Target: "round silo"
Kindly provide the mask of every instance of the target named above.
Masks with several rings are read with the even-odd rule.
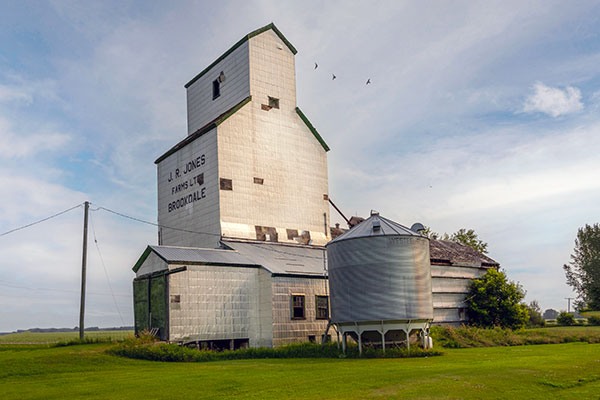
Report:
[[[328,269],[331,306],[331,322],[343,336],[344,346],[348,332],[356,339],[362,349],[363,340],[381,344],[385,350],[385,343],[398,342],[400,337],[408,346],[410,332],[415,331],[422,331],[424,342],[428,342],[427,335],[429,324],[433,318],[433,311],[429,246],[428,238],[397,223],[382,217],[373,211],[370,217],[327,244]]]

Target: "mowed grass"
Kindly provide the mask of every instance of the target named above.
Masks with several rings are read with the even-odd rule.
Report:
[[[597,398],[600,394],[600,344],[569,343],[564,344],[458,349],[447,349],[442,357],[407,359],[273,359],[196,363],[166,363],[126,359],[104,353],[110,344],[83,345],[57,348],[40,345],[0,345],[0,398],[13,399],[205,399],[228,398],[253,399],[345,399],[382,398],[508,398],[512,399]]]
[[[0,343],[53,343],[73,340],[79,338],[79,332],[41,332],[39,333],[26,331],[28,332],[22,332],[4,335],[0,335]],[[133,331],[89,331],[91,332],[85,332],[85,338],[96,339],[119,340],[134,334]]]

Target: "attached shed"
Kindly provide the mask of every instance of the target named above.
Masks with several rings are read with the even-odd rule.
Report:
[[[492,259],[463,244],[445,240],[430,240],[430,255],[434,312],[434,324],[459,325],[467,321],[465,300],[469,285],[471,281],[484,275],[489,268],[499,268],[499,263]]]
[[[135,332],[145,329],[157,329],[161,340],[186,343],[194,342],[203,347],[234,348],[243,347],[275,346],[295,342],[316,341],[325,330],[329,316],[329,305],[327,279],[324,273],[323,248],[312,246],[285,245],[265,242],[261,243],[233,239],[221,241],[222,249],[208,249],[162,246],[148,246],[134,268],[136,275],[134,282]]]

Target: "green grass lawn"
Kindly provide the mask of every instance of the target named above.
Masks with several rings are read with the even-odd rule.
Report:
[[[447,349],[441,357],[406,359],[297,359],[249,360],[197,363],[164,363],[121,358],[103,353],[111,344],[82,345],[56,348],[42,345],[0,345],[0,399],[15,399],[191,399],[235,398],[254,399],[338,399],[389,398],[506,398],[514,399],[597,398],[600,394],[600,344],[570,343],[566,344],[458,349]]]
[[[61,341],[67,341],[79,338],[79,332],[47,332],[41,333],[25,332],[0,335],[0,343],[55,343]],[[89,332],[85,332],[85,338],[112,339],[116,340],[126,338],[128,335],[133,334],[133,331],[93,331]]]

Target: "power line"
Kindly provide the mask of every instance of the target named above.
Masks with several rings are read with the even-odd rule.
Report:
[[[79,290],[58,289],[46,288],[35,287],[31,287],[19,285],[15,285],[14,283],[5,281],[0,281],[0,286],[17,289],[22,289],[36,291],[48,291],[52,292],[73,293],[79,293]],[[86,292],[89,294],[104,296],[108,296],[108,293],[98,292]],[[122,294],[116,294],[116,296],[125,297],[130,297],[130,295]]]
[[[185,232],[187,233],[200,234],[215,236],[221,238],[222,238],[221,234],[218,234],[207,232],[188,230],[184,229],[171,227],[133,217],[126,214],[109,209],[101,206],[97,206],[93,211],[103,210],[121,217],[129,219],[138,222],[162,228]],[[303,258],[318,259],[322,259],[322,257],[314,256],[301,255],[270,248],[268,246],[264,246],[258,243],[247,243],[254,246],[255,246],[274,252],[291,256]]]
[[[158,227],[168,229],[189,233],[209,235],[214,236],[221,238],[222,235],[208,232],[206,232],[189,230],[178,228],[171,227],[164,225],[147,221],[118,212],[101,206],[97,206],[93,211],[103,210],[122,217],[142,223],[147,224]],[[260,244],[256,243],[247,243],[255,246],[259,246],[264,249],[278,253],[292,256],[297,257],[317,259],[322,259],[322,257],[311,256],[301,255],[269,248]]]
[[[220,237],[222,235],[208,232],[195,231],[178,228],[171,227],[148,221],[144,220],[121,213],[101,206],[98,206],[94,211],[103,210],[116,215],[132,220],[142,223],[162,228],[191,233],[208,235]]]
[[[117,303],[112,287],[106,267],[99,247],[93,221],[90,214],[90,219],[95,245],[97,249],[99,256],[107,281],[113,301],[117,310],[123,326],[125,325],[125,323]]]
[[[79,204],[75,206],[50,216],[34,222],[14,229],[8,231],[1,234],[0,233],[0,237],[4,236],[17,231],[27,228],[40,223],[59,216],[82,206],[82,204]]]

